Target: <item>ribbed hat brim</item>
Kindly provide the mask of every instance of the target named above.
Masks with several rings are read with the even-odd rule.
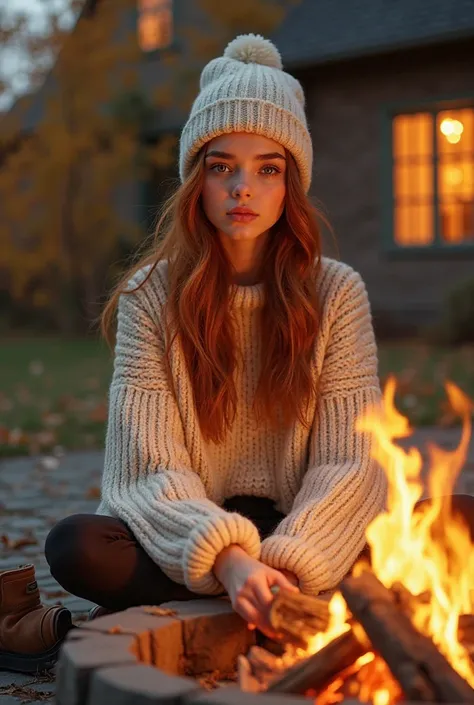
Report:
[[[304,190],[308,193],[311,181],[312,143],[308,128],[291,112],[268,101],[250,98],[223,98],[212,103],[197,112],[192,113],[181,134],[179,171],[182,182],[186,178],[192,166],[194,158],[203,145],[215,137],[233,132],[244,132],[258,134],[274,140],[290,151],[296,160]]]

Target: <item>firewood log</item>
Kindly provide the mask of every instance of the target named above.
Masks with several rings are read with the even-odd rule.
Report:
[[[346,578],[341,584],[340,589],[354,618],[361,624],[372,644],[373,648],[386,662],[392,673],[399,683],[407,700],[444,703],[474,703],[474,690],[455,670],[441,653],[431,639],[419,632],[405,613],[397,604],[396,595],[379,581],[373,572],[366,570],[356,577]]]
[[[318,632],[326,630],[329,622],[329,613],[328,606],[330,601],[326,598],[319,598],[310,596],[273,586],[272,591],[275,596],[270,606],[268,620],[275,633],[284,640],[302,648],[306,648],[309,639]]]
[[[262,684],[257,680],[253,674],[249,661],[244,655],[240,654],[237,658],[237,663],[238,683],[241,690],[247,692],[260,692],[263,688]]]
[[[248,652],[247,657],[251,665],[255,669],[275,673],[280,669],[278,657],[264,649],[258,646],[252,646]]]
[[[247,659],[252,677],[260,684],[262,690],[266,690],[271,682],[280,676],[286,669],[275,655],[258,646],[252,646],[247,654]]]
[[[359,625],[353,624],[350,629],[336,638],[316,653],[286,671],[282,677],[270,682],[267,692],[294,694],[305,694],[307,690],[321,691],[342,671],[350,666],[370,649],[370,645]]]

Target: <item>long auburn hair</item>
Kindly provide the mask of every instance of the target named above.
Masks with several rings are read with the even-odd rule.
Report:
[[[233,322],[229,310],[232,275],[231,265],[213,226],[205,214],[201,200],[206,146],[199,153],[188,177],[165,202],[149,248],[119,280],[99,317],[101,333],[111,349],[114,343],[113,319],[121,294],[130,295],[143,287],[159,262],[168,259],[168,296],[164,313],[165,322],[169,311],[173,338],[166,335],[165,366],[172,390],[170,350],[175,337],[179,336],[193,390],[194,404],[204,440],[220,443],[232,424],[238,401],[232,374],[237,363]],[[311,202],[302,188],[297,165],[291,154],[285,149],[287,161],[285,209],[269,236],[261,273],[266,298],[260,316],[260,331],[262,346],[262,366],[253,406],[258,421],[265,417],[273,428],[286,427],[297,418],[308,428],[308,422],[301,412],[317,394],[318,380],[313,381],[310,366],[320,322],[320,310],[317,292],[317,281],[321,267],[322,241],[318,218],[329,225],[323,215]],[[152,267],[138,287],[126,291],[129,280],[146,264]]]

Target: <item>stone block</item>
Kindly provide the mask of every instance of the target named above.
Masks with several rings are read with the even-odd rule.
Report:
[[[200,599],[182,602],[176,601],[165,603],[159,607],[176,610],[175,617],[183,621],[183,634],[185,669],[185,675],[201,674],[218,670],[223,678],[235,672],[238,654],[246,654],[250,647],[255,644],[256,635],[254,631],[249,630],[246,621],[237,614],[228,600],[216,598],[214,599]]]
[[[84,631],[82,623],[80,626],[74,625],[72,629],[67,633],[67,639],[66,643],[72,640],[75,640],[87,638],[92,638],[97,633],[90,631]]]
[[[144,665],[132,666],[101,668],[94,673],[91,682],[87,705],[179,705],[183,699],[192,693],[199,692],[199,685],[192,679],[169,675],[156,668]]]
[[[62,646],[57,667],[57,705],[86,705],[90,678],[95,670],[104,667],[115,665],[135,665],[137,661],[136,638],[132,635],[106,635],[94,634],[94,638],[87,637],[67,639]]]
[[[108,633],[110,629],[122,629],[137,635],[139,654],[139,661],[145,664],[152,664],[170,674],[184,674],[183,655],[183,622],[175,618],[150,614],[146,613],[142,607],[133,607],[121,612],[98,618],[84,624],[82,628],[89,632],[97,632]]]
[[[230,601],[227,597],[218,597],[216,598],[206,598],[182,601],[176,600],[160,604],[159,608],[173,610],[177,612],[176,618],[181,618],[185,616],[197,614],[202,615],[212,615],[226,613],[234,613],[232,605]]]
[[[204,691],[187,696],[181,705],[307,705],[313,701],[304,696],[269,693],[255,693],[245,692],[235,685],[217,689],[213,691]],[[348,705],[345,700],[344,705]]]

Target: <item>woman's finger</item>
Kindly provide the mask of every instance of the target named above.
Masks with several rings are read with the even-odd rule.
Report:
[[[294,592],[300,592],[299,588],[288,580],[285,575],[278,571],[274,571],[276,572],[272,575],[272,580],[271,585],[277,585],[282,588],[290,590]]]
[[[234,606],[235,611],[244,619],[250,624],[254,624],[258,626],[260,622],[260,616],[258,611],[254,605],[245,597],[238,597]]]
[[[251,590],[254,596],[253,602],[259,610],[265,615],[273,599],[273,595],[270,589],[271,580],[267,574],[261,576],[248,586]]]

